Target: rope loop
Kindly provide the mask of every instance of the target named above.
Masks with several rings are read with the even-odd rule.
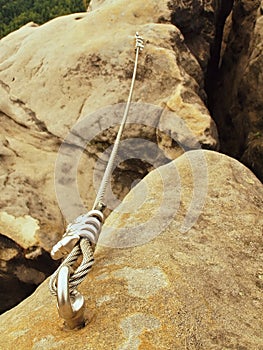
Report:
[[[69,281],[69,292],[73,294],[78,285],[82,282],[90,270],[94,262],[93,253],[93,247],[97,242],[104,221],[104,217],[101,211],[94,209],[83,215],[76,218],[74,222],[68,225],[65,233],[61,240],[53,248],[51,254],[53,258],[58,259],[62,257],[67,253],[69,253],[60,266],[50,278],[50,290],[53,295],[57,295],[57,279],[59,271],[63,266],[68,266],[71,270]],[[74,265],[80,256],[82,256],[82,260],[78,268],[74,269]]]
[[[92,246],[90,242],[87,238],[81,238],[77,245],[74,247],[72,251],[61,264],[59,268],[53,273],[50,278],[49,287],[51,294],[57,296],[57,279],[60,269],[64,266],[68,266],[71,272],[69,279],[69,290],[70,294],[74,295],[79,284],[83,281],[90,270],[94,262],[93,251]],[[82,256],[82,260],[79,266],[74,270],[73,266],[77,261],[80,256]]]

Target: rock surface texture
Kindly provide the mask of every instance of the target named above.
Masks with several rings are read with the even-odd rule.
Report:
[[[41,26],[30,23],[0,41],[0,235],[0,296],[4,303],[0,305],[0,312],[8,309],[27,295],[55,269],[56,265],[47,254],[64,232],[66,223],[91,207],[97,186],[105,165],[105,153],[112,145],[129,90],[134,61],[134,35],[137,30],[145,39],[145,48],[140,57],[131,113],[131,123],[125,132],[124,138],[134,141],[125,145],[112,177],[113,205],[109,208],[113,210],[133,186],[153,169],[181,155],[184,150],[202,148],[219,150],[219,143],[215,124],[209,113],[207,100],[221,132],[222,150],[242,160],[252,168],[260,179],[262,172],[262,97],[262,7],[260,1],[206,0],[183,1],[179,0],[128,1],[92,0],[88,12],[57,18]],[[10,288],[22,294],[15,296],[9,293]],[[78,198],[72,195],[78,183]],[[58,154],[63,154],[62,160],[56,163]],[[66,137],[64,148],[58,148]],[[226,18],[228,31],[224,29]]]
[[[25,271],[34,265],[35,272],[30,284],[31,289],[47,276],[47,272],[38,261],[60,238],[65,228],[65,222],[73,217],[63,217],[59,209],[55,194],[57,189],[54,185],[55,164],[60,144],[74,125],[81,120],[89,122],[90,115],[97,115],[99,126],[101,115],[97,110],[127,101],[134,61],[134,35],[137,30],[145,39],[145,49],[140,57],[136,85],[133,100],[138,103],[150,103],[175,113],[182,119],[204,148],[218,149],[217,131],[205,105],[204,74],[208,57],[200,59],[198,51],[208,51],[201,48],[192,53],[180,30],[170,21],[177,3],[164,1],[143,1],[135,0],[128,5],[126,1],[105,1],[101,4],[94,1],[88,13],[75,14],[55,19],[39,27],[32,23],[0,40],[0,117],[1,121],[0,154],[1,159],[0,188],[1,192],[0,205],[1,283],[7,291],[12,280],[13,286],[20,285],[27,279],[15,272],[17,264]],[[98,135],[93,135],[91,145],[83,152],[79,167],[78,180],[83,203],[89,210],[95,195],[92,173],[99,155],[111,145],[117,128],[110,125],[116,123],[115,107],[106,111],[112,119],[106,129],[98,127]],[[146,115],[151,127],[139,125],[130,126],[125,137],[142,137],[159,145],[168,161],[183,153],[171,139],[171,134],[178,134],[178,124],[175,119]],[[143,177],[154,167],[138,157],[130,161],[123,162],[116,170],[113,177],[113,189],[121,200],[134,182]],[[216,12],[216,1],[198,2],[199,16],[195,16],[195,22],[204,15],[208,26],[213,27],[213,19]],[[60,181],[60,194],[76,181],[75,177]],[[67,175],[71,169],[71,163],[66,161],[62,170]],[[81,212],[77,204],[71,215]],[[50,273],[54,268],[51,261],[47,261]],[[2,310],[12,307],[10,300]],[[9,254],[4,253],[5,246],[10,247]],[[76,146],[69,144],[65,153]],[[143,112],[139,104],[138,110],[140,118]],[[186,8],[182,17],[190,15]],[[69,195],[66,201],[72,201]],[[213,38],[213,30],[209,38]]]
[[[0,347],[7,350],[68,349],[94,350],[107,349],[170,349],[227,349],[258,350],[263,349],[262,291],[263,271],[261,267],[263,217],[262,209],[263,187],[257,178],[238,161],[214,151],[189,151],[174,161],[151,172],[130,192],[123,202],[107,219],[100,242],[109,246],[99,246],[95,252],[96,262],[91,272],[80,288],[86,299],[87,326],[80,330],[66,331],[57,313],[54,299],[49,294],[47,281],[43,283],[34,294],[11,310],[0,316]],[[193,204],[196,188],[202,184],[205,189],[203,198],[198,191],[199,200]],[[183,228],[187,217],[197,219],[186,233]],[[155,240],[146,241],[151,233],[150,226],[157,228]],[[162,209],[165,197],[166,216],[158,216]],[[135,246],[141,236],[147,244]],[[111,248],[109,244],[117,246],[131,246],[125,249]]]
[[[263,181],[263,100],[262,96],[263,82],[263,2],[259,0],[244,0],[242,1],[235,1],[233,9],[228,19],[224,36],[223,47],[221,54],[221,63],[218,71],[215,66],[212,69],[212,75],[209,79],[214,79],[210,87],[212,92],[211,110],[218,126],[220,135],[221,151],[239,159],[245,164],[251,168],[261,181]],[[218,57],[218,53],[214,55]]]

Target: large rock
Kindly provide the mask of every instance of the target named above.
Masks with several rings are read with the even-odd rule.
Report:
[[[262,304],[262,240],[263,218],[262,208],[263,186],[250,171],[237,161],[219,153],[208,151],[190,151],[172,162],[150,173],[131,191],[122,204],[107,218],[100,242],[109,247],[99,246],[96,251],[96,259],[93,269],[80,288],[86,299],[87,326],[77,331],[65,331],[56,311],[56,301],[49,295],[47,282],[40,286],[35,293],[16,307],[0,317],[1,340],[0,347],[7,350],[17,348],[21,350],[54,349],[155,349],[223,349],[256,350],[263,349]],[[185,229],[186,220],[192,226],[189,230]],[[149,241],[153,229],[155,239]],[[113,246],[126,247],[126,249],[113,248]]]
[[[226,13],[232,8],[233,0],[191,0],[189,1],[173,0],[166,1],[166,5],[169,11],[155,12],[158,17],[158,22],[163,23],[172,23],[180,30],[184,37],[184,41],[192,53],[199,63],[204,73],[206,72],[208,63],[210,58],[210,51],[216,36],[218,22],[218,18],[224,21],[226,17]],[[111,0],[91,0],[89,6],[89,10],[92,11],[104,8],[111,5]],[[191,66],[185,59],[182,51],[181,56],[177,58],[186,71],[191,75],[195,74]],[[146,7],[143,11],[147,11],[150,7]],[[157,2],[154,2],[154,6],[157,6]]]
[[[228,29],[225,33],[221,67],[219,71],[219,80],[215,85],[212,93],[214,101],[211,105],[214,117],[220,130],[221,151],[234,157],[239,159],[252,169],[259,179],[263,180],[263,140],[262,117],[263,102],[262,98],[263,80],[263,57],[262,52],[263,44],[263,20],[262,13],[263,3],[259,0],[234,1],[234,7],[228,22]]]
[[[106,1],[102,6],[87,13],[75,14],[55,19],[41,26],[30,23],[0,41],[0,114],[1,122],[0,155],[1,159],[0,188],[1,192],[0,205],[0,245],[4,248],[6,237],[10,240],[8,244],[17,248],[17,253],[21,258],[20,262],[24,269],[34,261],[39,274],[32,284],[47,276],[36,260],[46,253],[61,236],[70,217],[63,218],[56,200],[54,182],[55,162],[60,144],[77,121],[86,120],[100,109],[127,101],[134,60],[134,35],[137,30],[145,39],[145,49],[140,56],[136,86],[133,100],[140,103],[150,103],[161,106],[181,117],[203,147],[217,150],[218,143],[215,125],[205,106],[204,76],[196,55],[192,54],[180,30],[170,23],[173,8],[166,5],[167,1],[133,1],[127,7],[127,1],[117,1]],[[110,123],[105,130],[101,128],[91,146],[83,153],[79,167],[78,181],[81,189],[81,197],[86,209],[91,207],[95,194],[92,174],[98,157],[111,143],[116,130]],[[159,119],[154,127],[130,126],[126,136],[142,137],[158,144],[163,150],[167,159],[173,159],[182,153],[169,136],[178,133],[178,124],[174,117]],[[133,160],[120,166],[114,173],[113,188],[121,199],[128,191],[134,182],[147,174],[154,167],[143,160]],[[4,275],[13,273],[17,266],[12,254],[4,258],[0,268]],[[21,226],[21,222],[33,223],[29,237],[23,237],[25,229]],[[116,122],[115,107],[111,109],[112,125]],[[62,169],[66,173],[70,171],[68,164]],[[1,280],[7,289],[9,284],[6,280]],[[64,185],[65,193],[69,184],[66,180]],[[154,119],[149,116],[150,126]],[[201,12],[195,20],[203,17]]]

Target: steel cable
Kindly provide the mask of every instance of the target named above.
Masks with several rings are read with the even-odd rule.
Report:
[[[93,248],[92,244],[96,245],[104,219],[102,212],[100,211],[103,206],[102,202],[105,194],[106,188],[109,182],[118,150],[123,130],[126,122],[130,107],[133,92],[137,69],[139,53],[144,47],[142,38],[136,33],[135,40],[136,38],[136,53],[133,74],[128,98],[125,110],[110,157],[97,194],[92,210],[86,214],[82,215],[75,219],[73,223],[68,225],[66,232],[62,238],[53,248],[51,254],[54,259],[58,259],[64,257],[65,254],[68,254],[57,270],[53,274],[50,278],[49,288],[52,295],[57,295],[57,281],[60,270],[63,266],[68,266],[71,272],[69,278],[69,285],[68,283],[69,293],[72,295],[76,294],[78,285],[83,281],[90,270],[94,262],[93,252]],[[82,256],[82,260],[79,266],[74,271],[73,266],[76,263],[80,256]]]

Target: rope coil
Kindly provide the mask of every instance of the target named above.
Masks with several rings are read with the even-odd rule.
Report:
[[[74,295],[74,293],[79,284],[83,281],[90,270],[94,262],[93,254],[93,250],[90,243],[87,239],[81,239],[79,243],[74,247],[72,251],[50,278],[49,287],[50,291],[52,295],[57,296],[57,278],[60,270],[63,266],[67,266],[71,268],[76,262],[81,254],[83,257],[82,262],[78,268],[74,272],[70,274],[69,283],[69,290],[70,294]]]
[[[71,294],[85,278],[92,266],[94,262],[92,244],[96,244],[101,230],[104,219],[103,214],[97,210],[93,210],[85,214],[77,217],[73,223],[68,225],[66,232],[61,240],[52,248],[51,254],[54,259],[58,259],[65,255],[74,242],[74,247],[65,259],[60,266],[50,278],[50,290],[53,295],[57,295],[57,279],[59,271],[62,266],[68,266],[72,271],[72,267],[77,261],[82,254],[82,261],[78,268],[74,272],[70,274],[69,283],[69,289]]]

